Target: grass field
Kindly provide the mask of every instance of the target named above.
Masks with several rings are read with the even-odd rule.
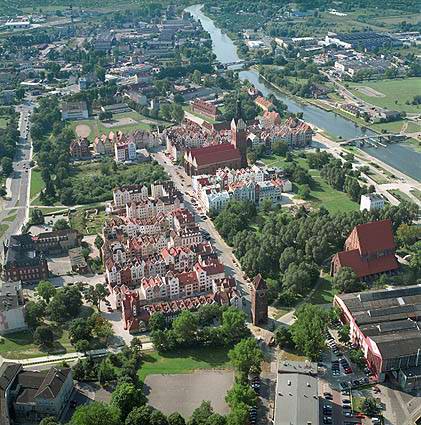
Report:
[[[142,380],[147,376],[151,374],[175,374],[188,373],[195,370],[200,369],[230,368],[227,348],[213,347],[181,350],[177,350],[171,353],[159,354],[157,352],[145,353],[144,357],[144,361],[138,373]]]
[[[94,235],[100,233],[105,220],[105,211],[99,211],[97,215],[93,216],[86,217],[86,209],[80,209],[74,213],[71,213],[70,218],[71,227],[77,230],[84,235]]]
[[[421,112],[421,105],[406,104],[407,101],[411,102],[417,93],[421,92],[421,77],[416,77],[412,78],[387,80],[371,81],[364,81],[360,83],[349,83],[349,86],[352,92],[358,97],[369,103],[373,104],[377,106],[393,110],[417,113]],[[362,93],[356,88],[365,86],[369,87],[384,95],[384,97],[368,96]]]
[[[30,194],[30,198],[31,200],[38,195],[44,189],[45,185],[41,175],[41,170],[34,168],[31,173]]]
[[[8,122],[7,118],[6,118],[2,116],[0,116],[0,129],[2,129],[6,128]]]
[[[350,199],[346,193],[338,191],[327,184],[320,176],[320,170],[310,170],[310,175],[314,178],[315,183],[311,189],[309,201],[318,207],[323,206],[331,213],[347,211],[356,211],[359,209],[359,205]],[[274,155],[262,160],[269,166],[284,168],[287,164],[285,158]],[[296,159],[299,165],[308,169],[308,165],[306,159],[295,156]],[[293,183],[293,189],[296,194],[299,189],[300,185]]]
[[[314,304],[331,304],[336,293],[332,287],[332,278],[326,274],[322,276],[324,277],[320,277],[317,283],[317,288],[315,292],[312,297],[308,300],[309,303]]]
[[[13,222],[16,218],[17,215],[16,210],[11,210],[10,213],[3,221],[8,222]]]
[[[6,232],[9,226],[7,225],[9,224],[0,224],[0,237]]]
[[[127,113],[115,114],[113,116],[113,120],[117,121],[119,119],[126,118],[130,118],[136,121],[136,123],[124,125],[117,125],[112,127],[108,127],[103,123],[97,119],[92,118],[87,120],[73,121],[71,123],[71,127],[75,130],[78,125],[87,125],[91,131],[88,137],[89,141],[93,141],[96,136],[104,133],[107,134],[112,131],[132,132],[138,129],[150,130],[151,128],[149,124],[144,121],[150,121],[159,125],[163,125],[167,126],[171,124],[158,120],[156,120],[143,116],[134,111],[126,112]]]
[[[421,191],[415,188],[409,191],[417,198],[417,199],[421,201]]]
[[[397,199],[402,202],[404,201],[412,203],[414,203],[414,202],[407,194],[402,191],[398,189],[391,189],[387,191],[394,196]]]
[[[69,352],[73,352],[75,351],[69,340],[68,331],[63,331],[62,335],[55,341],[53,347],[50,349],[42,352],[39,347],[34,343],[31,331],[27,330],[8,334],[3,337],[3,341],[0,345],[0,355],[8,359],[19,359],[32,358],[49,355],[50,354],[56,354]]]

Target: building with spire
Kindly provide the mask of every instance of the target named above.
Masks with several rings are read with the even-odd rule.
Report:
[[[259,273],[254,279],[252,284],[251,293],[251,307],[252,323],[256,326],[267,323],[268,319],[268,304],[267,291],[268,289],[265,281]]]

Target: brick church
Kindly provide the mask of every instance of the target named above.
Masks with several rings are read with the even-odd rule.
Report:
[[[247,167],[247,130],[246,125],[241,116],[239,107],[237,107],[237,117],[231,121],[231,143],[225,143],[187,150],[184,155],[184,164],[186,172],[189,176],[207,174],[214,174],[220,168],[225,168],[238,169]]]

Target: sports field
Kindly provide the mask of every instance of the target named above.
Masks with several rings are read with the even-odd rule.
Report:
[[[415,95],[421,93],[421,77],[412,78],[387,80],[371,81],[363,81],[360,83],[349,83],[349,87],[354,94],[365,101],[377,106],[393,110],[397,110],[410,113],[421,113],[421,105],[412,105],[411,103]]]

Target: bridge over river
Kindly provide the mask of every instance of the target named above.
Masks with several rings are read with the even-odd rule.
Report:
[[[387,134],[380,134],[364,135],[352,138],[345,141],[339,143],[339,145],[345,146],[346,145],[355,145],[362,146],[365,144],[371,145],[375,147],[381,146],[382,147],[387,147],[387,144],[391,143],[400,142],[404,141],[407,137],[406,135],[402,134],[393,134],[389,133]]]

